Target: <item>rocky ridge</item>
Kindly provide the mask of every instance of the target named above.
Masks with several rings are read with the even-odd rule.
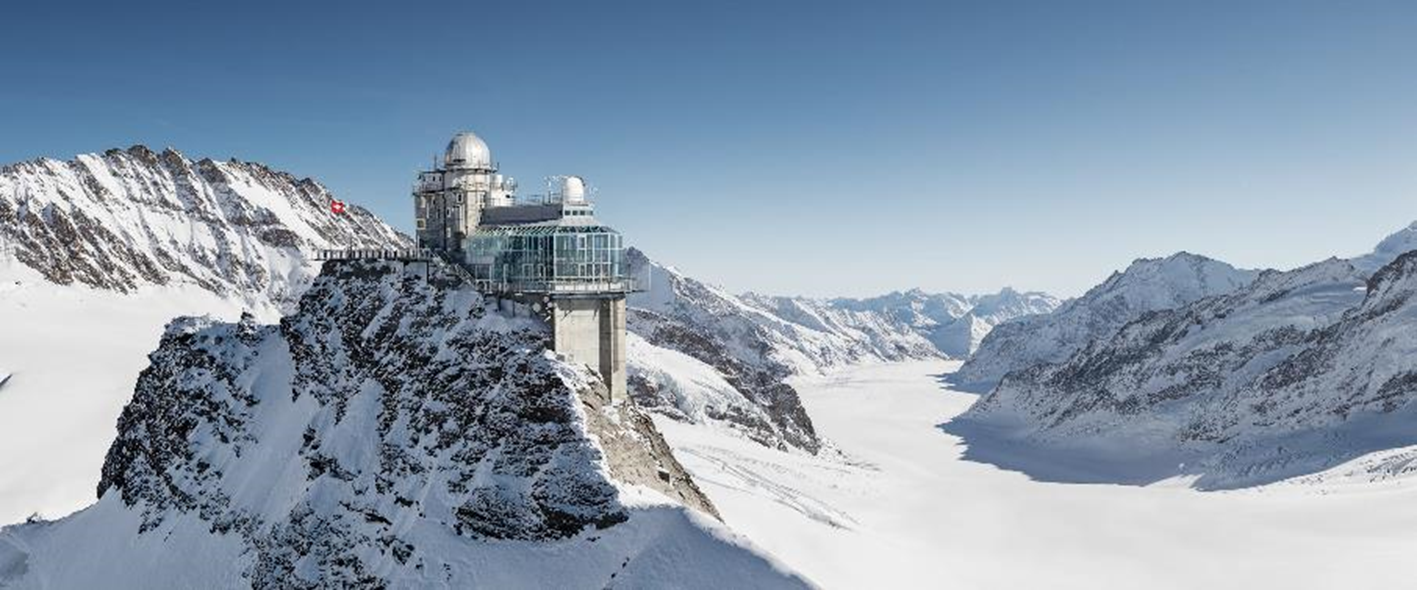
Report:
[[[909,326],[932,343],[939,352],[951,358],[966,359],[975,352],[983,339],[998,324],[1020,317],[1050,313],[1063,303],[1057,298],[1042,292],[1022,292],[1006,287],[995,294],[977,295],[964,295],[952,293],[928,293],[917,289],[864,299],[834,299],[829,302],[835,308],[883,314]]]
[[[1412,425],[1417,422],[1417,337],[1417,251],[1402,255],[1370,276],[1346,261],[1333,259],[1288,272],[1266,271],[1251,284],[1232,293],[1205,298],[1184,307],[1147,313],[1109,338],[1093,342],[1064,362],[1037,366],[1012,373],[957,421],[956,429],[983,425],[991,436],[1048,449],[1048,454],[1068,453],[1122,469],[1101,477],[1140,482],[1179,476],[1191,477],[1198,487],[1237,487],[1316,472],[1369,451],[1413,444]],[[988,439],[975,439],[986,449]]]
[[[1209,296],[1226,294],[1247,285],[1258,275],[1258,271],[1242,270],[1203,256],[1182,252],[1162,259],[1139,259],[1078,298],[1066,302],[1049,314],[1026,316],[1001,323],[984,337],[977,350],[953,377],[960,386],[988,389],[1010,372],[1042,363],[1061,362],[1095,340],[1108,338],[1124,325],[1148,312],[1175,308]]]
[[[705,588],[726,578],[733,584],[797,587],[803,583],[692,512],[716,517],[716,511],[669,451],[650,420],[632,404],[610,400],[595,374],[559,361],[547,348],[546,328],[535,320],[504,317],[450,272],[406,272],[395,263],[327,263],[325,271],[280,325],[259,325],[249,316],[234,324],[189,317],[173,321],[123,413],[98,486],[99,504],[59,521],[24,524],[0,531],[0,586],[97,584],[128,588],[163,580],[174,586],[332,587],[552,585],[574,587],[654,585],[670,579]],[[67,567],[74,551],[92,557],[87,568]],[[673,557],[691,549],[708,561],[694,564]],[[537,554],[569,557],[547,561]]]
[[[191,285],[258,306],[268,304],[289,310],[317,272],[302,252],[326,248],[397,248],[409,246],[409,239],[361,207],[353,206],[341,215],[329,211],[333,196],[323,185],[254,163],[205,159],[194,161],[171,149],[155,152],[142,145],[61,161],[47,158],[0,167],[0,238],[8,255],[53,283],[127,292],[146,287],[180,284]]]

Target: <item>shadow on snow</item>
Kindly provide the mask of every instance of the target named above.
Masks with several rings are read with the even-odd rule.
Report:
[[[1332,425],[1279,435],[1218,443],[1189,442],[1185,447],[1173,440],[1169,449],[1116,435],[1069,439],[1066,445],[1027,436],[1036,430],[1025,424],[1002,424],[957,417],[936,426],[940,431],[960,438],[964,446],[962,459],[1020,473],[1038,482],[1145,486],[1166,480],[1180,479],[1194,489],[1210,491],[1249,488],[1324,471],[1370,453],[1417,445],[1417,406],[1395,412],[1357,417]],[[933,376],[943,389],[960,390],[951,372]],[[1397,473],[1373,472],[1374,478]],[[1391,468],[1404,468],[1406,462]]]

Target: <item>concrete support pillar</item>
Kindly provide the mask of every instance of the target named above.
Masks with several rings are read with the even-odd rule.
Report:
[[[626,368],[626,300],[622,297],[600,300],[601,304],[600,363],[599,370],[610,391],[612,400],[624,395],[627,389]]]
[[[584,364],[597,371],[608,388],[613,399],[626,393],[625,354],[626,304],[623,296],[591,299],[557,299],[552,317],[553,349],[573,362]]]

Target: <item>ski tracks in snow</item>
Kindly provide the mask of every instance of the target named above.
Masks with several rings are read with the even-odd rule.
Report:
[[[710,484],[754,495],[765,496],[815,521],[837,528],[852,529],[858,523],[849,514],[820,499],[803,492],[801,488],[784,483],[812,479],[812,475],[803,470],[780,463],[756,458],[719,446],[689,446],[676,449],[680,457],[713,465],[710,469],[695,469],[695,478]],[[828,466],[826,475],[847,476],[858,475],[858,471],[847,466]],[[813,471],[822,471],[824,465],[816,464]]]

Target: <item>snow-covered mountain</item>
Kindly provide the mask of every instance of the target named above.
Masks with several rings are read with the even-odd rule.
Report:
[[[886,314],[905,324],[918,328],[928,328],[947,323],[967,313],[976,304],[970,296],[952,293],[929,293],[919,289],[912,289],[907,291],[897,291],[874,297],[857,299],[849,298],[839,298],[831,300],[835,306],[845,309],[874,312]]]
[[[1162,259],[1139,259],[1080,297],[1066,302],[1051,313],[1021,317],[999,324],[985,336],[978,349],[954,376],[956,382],[964,386],[989,387],[1010,372],[1042,363],[1062,361],[1095,340],[1109,337],[1124,325],[1148,312],[1175,308],[1209,296],[1229,293],[1250,283],[1259,271],[1242,270],[1203,256],[1182,252]]]
[[[632,333],[628,366],[630,389],[643,406],[677,419],[724,424],[767,446],[816,452],[822,446],[795,391],[785,380],[794,375],[817,374],[824,370],[859,363],[938,357],[932,345],[905,325],[878,314],[839,309],[815,301],[750,295],[739,297],[648,259],[643,253],[632,249],[627,254],[629,267],[646,291],[630,296],[629,328]]]
[[[409,245],[407,238],[361,207],[350,207],[344,215],[330,213],[331,194],[319,183],[252,163],[236,161],[191,160],[170,148],[158,154],[143,146],[79,156],[71,161],[43,159],[0,167],[0,237],[13,259],[58,285],[76,284],[128,293],[144,286],[194,285],[254,307],[292,305],[317,271],[301,254],[301,249],[334,248],[397,248]]]
[[[596,375],[558,360],[547,348],[548,333],[539,321],[500,315],[455,274],[438,267],[430,280],[395,263],[330,263],[299,303],[299,310],[276,325],[260,325],[249,315],[234,324],[187,317],[171,323],[118,424],[118,435],[103,465],[98,504],[56,521],[36,521],[0,530],[0,584],[8,588],[305,587],[802,587],[806,584],[717,523],[715,509],[677,462],[650,420],[626,400],[611,400]]]
[[[976,295],[964,295],[952,293],[929,293],[916,289],[863,299],[832,299],[833,307],[857,311],[879,313],[893,318],[914,328],[916,332],[927,338],[941,353],[951,358],[963,359],[973,354],[986,335],[998,324],[1019,317],[1052,312],[1063,303],[1057,298],[1042,292],[1021,292],[1006,287],[996,294]]]
[[[842,308],[830,301],[799,297],[773,296],[750,293],[738,296],[742,302],[777,318],[818,333],[830,335],[831,339],[847,343],[840,351],[822,352],[835,347],[830,345],[818,346],[816,353],[810,348],[803,349],[802,354],[810,364],[807,372],[848,364],[857,364],[866,360],[888,362],[937,356],[937,351],[932,348],[931,343],[888,314]]]
[[[1201,487],[1245,485],[1317,471],[1369,451],[1417,443],[1417,327],[1417,253],[1408,253],[1368,278],[1346,261],[1333,259],[1288,272],[1267,271],[1251,284],[1231,294],[1207,298],[1181,308],[1150,313],[1120,329],[1113,337],[1095,342],[1065,362],[1012,373],[959,420],[966,425],[983,424],[997,436],[1047,448],[1050,455],[1072,450],[1100,466],[1134,471],[1119,477],[1144,482],[1171,476],[1193,476]]]
[[[291,307],[319,270],[301,251],[318,248],[395,248],[407,245],[408,239],[361,207],[350,206],[344,215],[330,212],[331,195],[321,184],[254,163],[189,159],[170,149],[159,153],[139,146],[63,161],[44,159],[0,167],[0,367],[12,375],[0,391],[0,474],[0,522],[13,522],[35,512],[56,517],[88,504],[115,422],[166,323],[178,315],[210,314],[233,320],[248,310],[261,320],[273,320]]]
[[[1372,252],[1352,259],[1352,264],[1359,270],[1368,274],[1372,274],[1404,253],[1417,249],[1417,221],[1408,226],[1388,236],[1379,243]]]

